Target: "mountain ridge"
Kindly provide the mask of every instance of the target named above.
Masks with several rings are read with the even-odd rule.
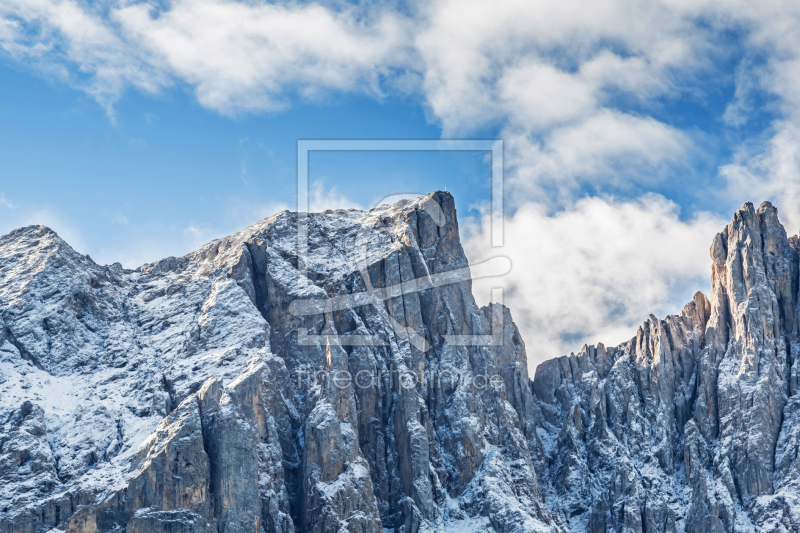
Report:
[[[529,380],[524,343],[507,307],[475,305],[470,280],[382,296],[366,305],[353,295],[373,287],[378,291],[466,267],[452,195],[438,192],[367,211],[341,210],[308,215],[309,247],[304,262],[296,253],[298,214],[284,211],[181,257],[171,257],[127,271],[118,265],[98,266],[43,226],[28,226],[0,238],[0,480],[0,531],[38,533],[53,529],[86,533],[124,529],[131,532],[450,531],[800,531],[800,401],[797,394],[799,270],[797,237],[787,238],[772,204],[744,205],[712,243],[712,293],[697,293],[680,313],[661,320],[651,315],[632,339],[615,347],[585,345],[579,354],[547,360]],[[353,307],[321,308],[317,315],[293,316],[288,305],[298,299],[324,302],[337,296]],[[499,333],[497,346],[457,346],[445,339]],[[335,376],[370,376],[371,386],[338,386]],[[348,345],[335,339],[355,334],[381,340],[381,345]],[[305,333],[335,340],[307,342]],[[492,331],[493,316],[500,316],[501,332]],[[412,339],[425,339],[427,350],[421,351]]]

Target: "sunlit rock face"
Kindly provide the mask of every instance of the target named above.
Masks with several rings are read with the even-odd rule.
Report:
[[[546,361],[529,380],[524,343],[508,309],[495,305],[479,308],[473,299],[452,196],[439,193],[366,211],[340,210],[302,216],[285,211],[181,258],[170,258],[129,271],[118,265],[100,266],[72,249],[47,227],[26,227],[0,239],[0,532],[123,531],[140,533],[339,532],[669,532],[800,531],[800,401],[797,396],[798,306],[798,239],[787,237],[772,205],[744,206],[712,244],[712,294],[697,294],[678,316],[647,319],[631,340],[617,347],[587,346],[578,354]],[[298,227],[306,229],[308,246],[298,248]]]
[[[435,194],[366,211],[344,210],[308,215],[308,252],[297,256],[298,214],[283,212],[181,258],[170,258],[132,270],[100,265],[74,251],[47,227],[22,228],[0,239],[0,431],[0,531],[7,532],[79,531],[180,532],[269,532],[566,531],[561,519],[546,506],[534,466],[545,456],[536,429],[540,416],[531,391],[524,346],[507,308],[476,306],[470,281],[459,274],[468,265],[460,243],[453,197],[446,193]],[[292,313],[291,303],[338,298],[345,304],[304,314]],[[494,339],[495,344],[473,346],[451,341],[457,335]],[[377,341],[347,344],[353,335]]]

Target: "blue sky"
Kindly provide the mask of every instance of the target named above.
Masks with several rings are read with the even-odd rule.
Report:
[[[488,246],[489,161],[483,153],[313,153],[311,159],[312,209],[345,206],[369,207],[388,194],[448,189],[456,196],[467,252],[474,262],[503,252],[516,266],[501,282],[534,361],[580,348],[583,342],[617,343],[628,338],[648,314],[676,313],[696,290],[708,290],[710,271],[708,244],[743,201],[773,200],[792,235],[800,225],[800,7],[792,2],[705,2],[541,1],[526,3],[441,0],[398,5],[361,2],[238,2],[231,0],[110,0],[94,4],[82,0],[0,0],[0,233],[31,222],[50,225],[78,249],[101,263],[121,262],[127,267],[190,251],[210,239],[231,233],[294,203],[297,139],[504,139],[508,243],[501,252]],[[485,304],[492,280],[476,283],[476,298]]]
[[[438,139],[442,129],[428,122],[419,101],[379,102],[365,97],[349,96],[327,103],[302,104],[285,111],[228,117],[204,109],[188,94],[177,89],[153,96],[130,92],[115,103],[113,122],[100,105],[81,92],[49,81],[7,62],[0,69],[0,92],[2,193],[13,208],[2,211],[3,232],[14,228],[20,215],[34,222],[37,212],[47,212],[47,222],[79,242],[73,244],[105,265],[119,261],[129,268],[170,255],[186,254],[210,239],[230,234],[279,210],[296,206],[296,148],[298,139]],[[463,211],[488,200],[491,172],[485,153],[423,153],[313,152],[310,161],[310,177],[320,209],[332,205],[368,207],[394,191],[425,192],[446,188],[456,194]]]

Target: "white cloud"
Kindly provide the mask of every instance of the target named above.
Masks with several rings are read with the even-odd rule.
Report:
[[[721,212],[734,209],[746,201],[774,200],[791,234],[800,223],[800,130],[795,125],[800,117],[800,4],[725,2],[515,2],[511,0],[488,3],[446,0],[433,3],[416,44],[425,63],[424,88],[433,115],[441,121],[446,134],[462,134],[487,125],[499,125],[506,141],[507,189],[515,214],[506,222],[506,250],[517,267],[508,278],[508,302],[522,330],[534,363],[578,349],[584,342],[616,343],[631,337],[646,315],[678,312],[694,290],[708,287],[708,245],[725,220],[706,213],[682,222],[674,206],[657,196],[624,201],[581,197],[587,190],[631,193],[691,169],[696,152],[694,134],[666,124],[646,114],[659,108],[656,102],[684,96],[701,102],[718,96],[704,94],[710,81],[732,75],[723,69],[737,53],[743,57],[735,78],[736,94],[722,119],[732,126],[744,125],[755,113],[775,113],[778,118],[766,139],[746,139],[733,163],[722,168],[716,183],[697,184],[687,192],[699,199],[716,189]],[[487,251],[485,226],[475,226],[465,246],[474,261]],[[492,281],[483,280],[475,284],[479,291]]]
[[[425,90],[433,112],[448,131],[469,130],[492,120],[518,122],[540,126],[542,121],[571,120],[585,111],[603,105],[609,91],[621,91],[634,98],[646,98],[679,90],[676,81],[683,75],[708,66],[706,62],[710,47],[707,33],[694,19],[701,11],[688,5],[608,0],[588,3],[575,0],[544,2],[519,2],[512,0],[493,2],[442,0],[431,5],[426,13],[426,22],[415,43],[424,62]]]
[[[508,69],[499,80],[498,85],[499,98],[505,109],[517,111],[508,117],[515,124],[522,124],[535,131],[574,120],[593,111],[597,106],[596,95],[589,84],[579,76],[568,73],[533,58]]]
[[[654,185],[667,170],[681,164],[691,151],[691,142],[685,133],[648,117],[637,117],[610,110],[601,110],[583,118],[580,123],[553,129],[545,136],[533,136],[524,131],[506,131],[504,137],[506,141],[507,183],[517,194],[511,195],[512,202],[519,204],[534,200],[559,206],[572,204],[582,185],[625,187],[632,184]]]
[[[112,217],[112,222],[116,224],[120,224],[121,225],[126,226],[130,223],[129,222],[128,218],[123,214],[117,210]]]
[[[727,1],[545,0],[540,2],[447,0],[412,5],[410,14],[382,5],[305,2],[235,2],[231,0],[112,1],[95,7],[78,0],[0,0],[0,46],[8,57],[86,91],[109,110],[126,89],[155,92],[172,85],[188,86],[202,106],[224,114],[283,109],[297,99],[319,100],[332,93],[355,92],[381,99],[396,92],[421,94],[432,120],[441,124],[445,137],[464,136],[484,128],[496,128],[506,141],[507,189],[516,214],[507,222],[508,252],[516,263],[508,296],[535,359],[576,349],[583,340],[614,342],[626,338],[649,313],[677,312],[690,287],[707,285],[707,245],[724,222],[708,214],[681,221],[675,206],[655,195],[634,200],[583,197],[587,190],[634,194],[692,166],[695,134],[654,118],[660,103],[685,96],[701,102],[718,96],[705,94],[708,85],[733,76],[737,89],[719,123],[739,129],[760,114],[772,120],[772,127],[761,137],[746,139],[709,189],[719,188],[720,210],[729,211],[747,200],[773,199],[791,232],[800,226],[800,35],[800,3]],[[340,191],[317,182],[311,188],[311,210],[354,206]],[[228,217],[242,227],[285,206],[247,206]],[[172,240],[184,247],[225,233],[195,224]],[[481,227],[473,226],[474,237],[465,241],[470,254],[479,254]],[[736,73],[723,70],[738,60]]]
[[[281,109],[287,104],[286,92],[293,89],[311,99],[328,90],[356,90],[378,95],[380,77],[386,71],[403,38],[399,17],[388,14],[368,13],[365,22],[349,10],[338,11],[315,4],[240,3],[223,0],[180,0],[171,3],[168,10],[161,11],[149,4],[134,4],[114,11],[113,16],[129,38],[145,47],[163,62],[166,69],[178,78],[193,85],[200,104],[224,112],[259,109]]]
[[[743,60],[736,69],[735,78],[735,90],[734,97],[727,107],[722,117],[722,119],[726,124],[737,127],[743,126],[749,120],[749,116],[752,111],[752,102],[753,94],[757,88],[756,85],[756,77],[752,71],[751,61]]]
[[[471,262],[480,262],[495,255],[507,255],[512,261],[512,271],[503,278],[487,278],[473,281],[475,295],[481,304],[487,304],[492,287],[504,287],[505,301],[522,332],[532,368],[544,360],[578,350],[584,343],[614,345],[633,337],[638,326],[652,313],[660,317],[679,312],[695,291],[710,286],[709,247],[714,235],[725,225],[724,220],[703,214],[689,220],[680,220],[678,206],[657,195],[649,195],[633,200],[619,200],[595,197],[582,199],[567,210],[550,215],[541,205],[529,203],[521,207],[505,224],[505,247],[491,248],[487,221],[463,220],[464,248]]]
[[[14,209],[16,206],[6,197],[5,193],[0,192],[0,208]]]
[[[0,46],[8,55],[26,65],[40,70],[49,76],[61,79],[81,88],[92,96],[113,115],[112,105],[126,88],[131,87],[148,92],[154,92],[169,83],[167,76],[157,67],[144,49],[125,42],[111,24],[103,18],[104,6],[98,6],[95,12],[84,4],[68,0],[3,0],[0,4],[0,29]]]
[[[767,2],[758,4],[743,3],[735,16],[746,21],[748,51],[736,74],[736,96],[723,117],[738,125],[745,123],[758,111],[771,113],[774,118],[769,129],[761,135],[746,139],[738,148],[731,163],[720,167],[720,175],[728,186],[722,197],[734,204],[747,200],[769,200],[779,207],[782,221],[790,234],[796,234],[800,226],[800,129],[797,124],[800,119],[800,3]],[[762,101],[760,110],[754,106],[759,95]]]
[[[341,193],[336,186],[326,190],[324,184],[324,180],[314,180],[311,184],[309,191],[309,212],[321,212],[330,209],[346,209],[350,208],[357,209],[364,209],[361,206]]]
[[[184,235],[191,243],[193,247],[197,248],[217,237],[214,230],[202,224],[191,224],[182,230]]]
[[[768,67],[760,75],[767,87],[798,108],[798,68],[794,68],[800,43],[797,5],[775,2],[753,4],[737,0],[696,2],[599,0],[588,4],[579,0],[519,1],[440,0],[415,6],[409,13],[392,10],[392,5],[331,3],[239,2],[232,0],[113,1],[94,6],[77,0],[1,0],[0,5],[0,45],[10,57],[76,84],[108,107],[129,87],[152,92],[177,82],[192,87],[201,104],[222,113],[282,109],[297,95],[314,100],[333,91],[358,92],[383,97],[385,88],[423,91],[435,119],[441,121],[447,133],[473,129],[489,123],[519,125],[536,131],[569,122],[619,104],[621,98],[646,104],[654,97],[696,91],[694,74],[719,74],[719,60],[732,54],[730,43],[718,35],[739,32],[744,55],[766,53]]]
[[[716,59],[729,53],[715,42],[715,34],[700,17],[709,11],[701,5],[666,2],[625,2],[609,0],[588,3],[575,0],[524,3],[511,0],[492,2],[441,0],[432,4],[425,13],[426,21],[414,42],[424,63],[424,92],[433,115],[441,122],[445,135],[464,135],[491,124],[501,129],[506,145],[507,181],[513,202],[520,204],[530,201],[544,202],[559,207],[569,207],[581,191],[608,188],[627,193],[635,186],[653,186],[676,170],[685,171],[697,155],[689,134],[646,114],[647,109],[658,108],[657,99],[678,97],[696,90],[692,83],[696,74],[717,74]]]
[[[800,229],[800,128],[795,123],[787,121],[776,124],[776,132],[767,142],[743,147],[736,156],[734,162],[721,168],[720,173],[727,181],[727,189],[725,195],[730,203],[741,203],[756,198],[760,201],[769,200],[779,208],[781,220],[789,235],[797,234]]]
[[[290,92],[312,100],[331,91],[357,91],[379,96],[381,79],[397,64],[404,64],[402,41],[407,34],[400,16],[373,10],[358,12],[353,8],[334,9],[317,4],[242,3],[229,0],[175,0],[165,6],[156,2],[121,2],[93,7],[75,0],[3,0],[0,4],[0,46],[10,57],[85,90],[113,114],[112,105],[129,86],[151,93],[178,82],[192,86],[200,104],[228,115],[242,111],[282,109],[288,105]]]

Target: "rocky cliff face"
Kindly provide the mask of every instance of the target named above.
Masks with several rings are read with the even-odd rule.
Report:
[[[524,344],[507,308],[475,305],[451,195],[436,194],[367,211],[332,211],[308,216],[308,253],[297,256],[298,215],[286,211],[181,258],[171,258],[130,271],[114,266],[98,266],[44,227],[23,227],[0,240],[0,532],[74,532],[394,532],[800,531],[800,401],[797,396],[798,306],[798,239],[788,239],[771,205],[745,205],[712,244],[713,290],[709,300],[699,292],[678,317],[649,318],[631,341],[615,348],[585,347],[580,354],[547,361],[529,380]]]
[[[478,308],[471,294],[471,282],[458,274],[468,265],[460,244],[453,198],[445,192],[368,211],[337,211],[311,215],[308,220],[308,255],[297,257],[297,214],[284,212],[181,258],[171,258],[131,271],[98,265],[74,251],[46,227],[27,227],[0,239],[0,361],[2,405],[0,415],[0,531],[32,533],[52,529],[89,533],[117,530],[141,532],[279,532],[564,531],[561,521],[544,504],[534,465],[543,452],[534,427],[538,413],[529,384],[524,346],[506,308]],[[447,342],[449,337],[494,334],[501,342],[490,347]],[[344,304],[293,315],[291,302],[334,301]],[[499,321],[495,332],[489,326],[494,315]],[[365,336],[376,342],[347,342]]]
[[[646,531],[669,532],[800,531],[800,451],[797,385],[798,323],[798,237],[787,238],[774,207],[765,202],[758,210],[746,203],[712,243],[712,292],[709,300],[699,292],[680,314],[660,320],[651,315],[632,340],[614,348],[587,346],[579,354],[552,360],[538,366],[532,389],[544,419],[537,429],[545,446],[542,479],[549,506],[572,531]]]

